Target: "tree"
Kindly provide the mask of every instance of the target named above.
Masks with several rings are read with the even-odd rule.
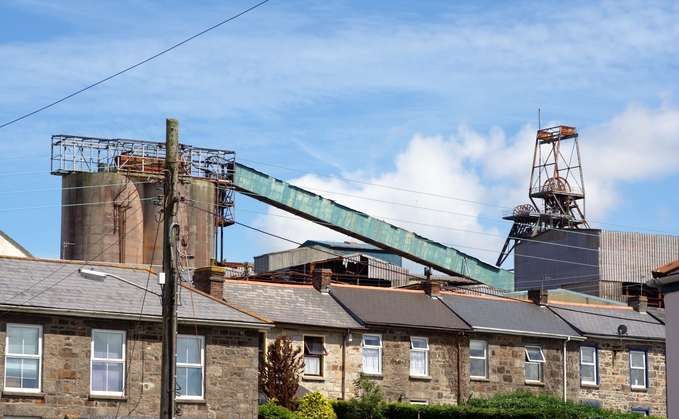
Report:
[[[292,341],[286,334],[280,334],[267,348],[266,359],[259,365],[259,391],[264,393],[270,398],[276,399],[278,404],[291,410],[295,409],[294,398],[299,385],[299,379],[304,367],[304,363],[301,353],[301,348],[293,349]]]

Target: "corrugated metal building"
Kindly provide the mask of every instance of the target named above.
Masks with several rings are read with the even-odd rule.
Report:
[[[552,229],[533,238],[524,240],[515,247],[515,290],[563,288],[617,301],[626,301],[628,294],[637,295],[642,291],[642,284],[651,277],[651,271],[661,266],[679,258],[679,236],[674,236],[610,231],[595,229]]]

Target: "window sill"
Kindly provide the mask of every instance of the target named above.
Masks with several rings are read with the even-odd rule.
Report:
[[[483,382],[490,382],[490,379],[486,377],[470,377],[470,381]]]
[[[303,375],[302,378],[303,380],[308,381],[325,381],[325,377],[321,376],[315,376]]]
[[[128,396],[124,395],[117,395],[95,394],[90,394],[88,398],[90,400],[101,400],[122,401],[128,401]]]
[[[206,400],[201,398],[202,399],[194,398],[196,399],[186,398],[178,398],[180,397],[176,398],[176,404],[186,404],[203,405],[207,404]]]
[[[644,387],[638,387],[632,386],[630,387],[631,391],[636,392],[648,392],[648,388]]]
[[[363,372],[363,375],[367,377],[378,378],[383,378],[383,374],[381,373],[369,373]]]
[[[431,380],[431,376],[424,376],[414,375],[410,375],[409,377],[410,379],[427,381]]]
[[[540,381],[525,380],[525,385],[536,386],[545,386],[545,383]]]
[[[13,390],[7,390],[2,392],[2,396],[4,397],[17,398],[43,398],[45,397],[45,393],[41,392],[25,392]]]
[[[599,384],[589,383],[581,383],[581,387],[584,388],[595,389],[599,389],[600,387],[600,385]]]

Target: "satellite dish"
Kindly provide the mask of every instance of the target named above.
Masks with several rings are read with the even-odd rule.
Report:
[[[627,329],[626,325],[622,324],[624,325],[619,325],[617,331],[618,331],[618,335],[622,337],[622,336],[627,334]]]

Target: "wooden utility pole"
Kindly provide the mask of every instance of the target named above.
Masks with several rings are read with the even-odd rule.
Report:
[[[177,223],[177,210],[179,199],[177,190],[178,178],[178,121],[174,119],[166,119],[166,149],[164,191],[163,268],[166,282],[163,289],[163,304],[162,311],[163,321],[162,344],[162,367],[160,406],[160,419],[174,419],[175,415],[176,375],[176,350],[177,322],[176,315],[177,275],[175,263],[177,240],[179,236],[179,227]]]

